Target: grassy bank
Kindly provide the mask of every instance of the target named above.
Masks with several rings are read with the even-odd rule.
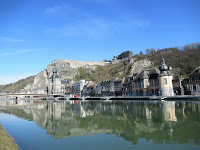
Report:
[[[19,149],[13,138],[9,136],[7,132],[5,131],[1,125],[0,123],[0,150],[18,150]]]

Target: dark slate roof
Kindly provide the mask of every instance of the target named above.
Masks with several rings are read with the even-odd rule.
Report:
[[[148,79],[150,75],[158,74],[159,75],[160,74],[160,70],[155,67],[147,70],[144,70],[137,74],[135,78],[134,77],[134,81],[138,80],[139,79]]]

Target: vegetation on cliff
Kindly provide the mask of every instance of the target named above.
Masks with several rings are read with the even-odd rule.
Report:
[[[24,79],[22,79],[14,83],[9,84],[2,86],[0,86],[0,92],[14,91],[18,91],[22,89],[27,85],[31,83],[33,83],[35,76],[32,76],[28,77]]]
[[[81,80],[84,79],[88,81],[95,81],[95,83],[99,83],[104,80],[109,79],[113,77],[117,77],[121,78],[127,75],[128,75],[129,72],[124,72],[124,64],[122,63],[118,63],[116,64],[112,64],[105,66],[97,66],[95,70],[91,72],[87,72],[85,67],[84,69],[83,67],[82,67],[78,69],[78,73],[75,77],[75,81]]]
[[[147,58],[152,61],[154,62],[155,66],[157,66],[157,68],[160,64],[160,60],[163,56],[164,57],[167,65],[173,67],[172,72],[176,74],[183,75],[187,76],[188,74],[200,65],[200,43],[192,43],[194,44],[185,45],[185,46],[180,48],[176,47],[171,48],[159,49],[157,51],[154,49],[147,49],[146,51],[146,55],[134,56],[140,58]]]

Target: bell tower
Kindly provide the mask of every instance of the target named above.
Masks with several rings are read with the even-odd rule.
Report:
[[[168,67],[165,63],[165,61],[163,57],[161,60],[161,64],[159,68],[160,72],[160,74],[158,78],[159,78],[159,95],[162,96],[174,96],[173,86],[172,82],[173,76],[172,72],[171,74],[172,67]]]

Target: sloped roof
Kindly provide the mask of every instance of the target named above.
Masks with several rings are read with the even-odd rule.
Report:
[[[134,81],[140,79],[150,78],[149,77],[150,75],[157,74],[159,75],[160,74],[160,70],[155,67],[153,68],[151,68],[147,70],[144,70],[139,73],[135,76]]]

